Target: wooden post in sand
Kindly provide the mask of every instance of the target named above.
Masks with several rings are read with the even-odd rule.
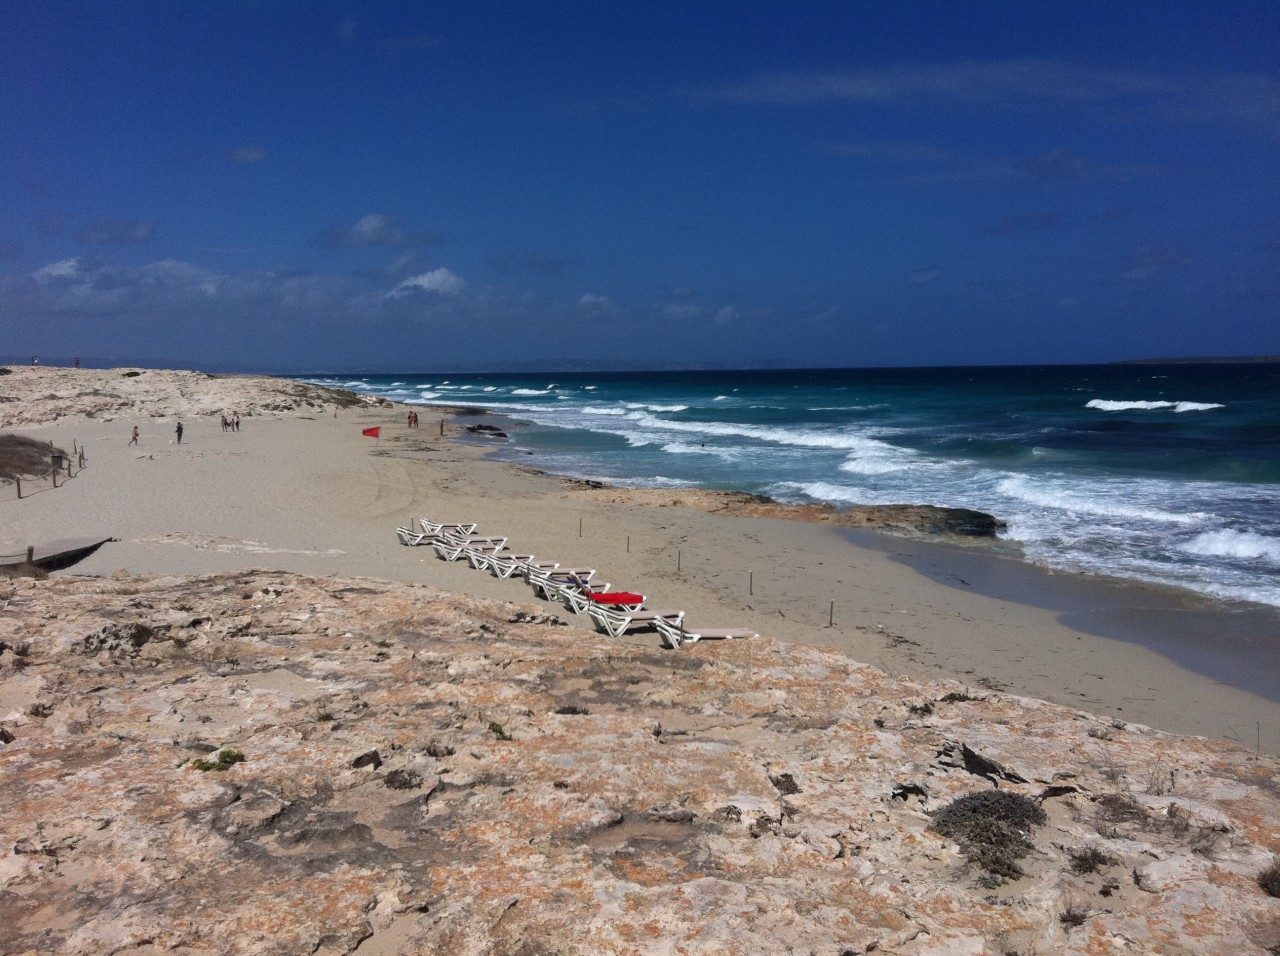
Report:
[[[21,487],[21,478],[15,477],[14,479],[17,490],[17,498],[20,499],[22,498]]]
[[[34,557],[34,546],[29,545],[27,549],[27,556],[26,560],[29,565],[34,563],[33,559]]]
[[[753,595],[753,570],[748,570],[749,580],[749,595]]]
[[[829,627],[834,627],[834,600],[830,601],[829,620]]]
[[[679,549],[677,552],[677,571],[680,572],[682,559],[682,554]]]
[[[580,539],[583,534],[583,520],[580,516],[579,523],[578,535]]]

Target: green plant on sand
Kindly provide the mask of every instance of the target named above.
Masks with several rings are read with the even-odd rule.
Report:
[[[503,741],[510,741],[513,739],[505,730],[502,724],[496,721],[491,721],[488,726],[488,730],[495,735],[496,739]]]

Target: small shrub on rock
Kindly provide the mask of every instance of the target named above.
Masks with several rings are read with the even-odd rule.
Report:
[[[232,749],[221,749],[216,755],[215,760],[211,761],[204,758],[198,758],[192,761],[192,766],[202,772],[214,771],[219,772],[226,771],[232,766],[246,759],[244,754],[240,751]]]
[[[1078,874],[1087,874],[1096,872],[1103,867],[1112,864],[1114,860],[1098,848],[1093,846],[1075,850],[1069,851],[1072,871]]]
[[[1037,802],[1020,794],[1002,790],[988,790],[960,797],[936,813],[931,827],[940,834],[958,843],[968,859],[991,876],[1006,880],[1021,876],[1023,872],[1017,862],[1033,849],[1030,836],[1032,828],[1044,824],[1048,817]]]
[[[384,779],[384,784],[387,788],[399,790],[417,789],[422,786],[423,780],[422,775],[415,770],[398,768],[390,771]]]
[[[1268,895],[1280,898],[1280,861],[1276,861],[1269,867],[1260,873],[1258,877],[1258,884]]]
[[[1067,926],[1073,927],[1077,927],[1083,924],[1089,918],[1090,914],[1089,910],[1085,907],[1074,903],[1058,914],[1058,918],[1061,923]]]

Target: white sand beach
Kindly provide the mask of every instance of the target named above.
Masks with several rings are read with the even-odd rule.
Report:
[[[490,598],[535,603],[529,587],[439,560],[430,549],[401,547],[393,530],[420,517],[474,521],[524,552],[598,568],[603,579],[686,611],[689,622],[703,626],[747,626],[773,638],[830,647],[894,675],[955,678],[968,684],[1048,700],[1124,720],[1280,752],[1280,704],[1186,669],[1146,647],[1072,630],[1050,611],[938,583],[895,560],[884,550],[855,546],[834,527],[767,517],[734,517],[679,505],[679,494],[661,498],[581,485],[484,459],[492,445],[456,441],[461,427],[444,413],[421,409],[421,428],[409,430],[401,408],[274,407],[270,397],[254,403],[252,380],[202,377],[202,402],[160,402],[161,391],[83,417],[85,398],[67,395],[58,421],[12,427],[14,432],[85,450],[86,466],[56,491],[46,484],[16,501],[9,486],[0,500],[5,551],[58,538],[109,536],[118,539],[63,574],[183,574],[253,568],[419,582]],[[217,408],[242,411],[240,432],[221,430]],[[90,378],[115,373],[80,370],[82,395],[93,391]],[[173,441],[179,415],[186,428],[181,446]],[[380,439],[364,437],[362,429],[382,425]],[[657,644],[657,638],[640,634],[625,640]],[[141,431],[137,446],[127,444],[134,425]]]

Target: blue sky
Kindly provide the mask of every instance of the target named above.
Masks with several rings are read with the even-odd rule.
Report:
[[[1280,354],[1280,6],[1273,2],[1052,3],[746,2],[74,2],[6,0],[0,21],[0,354],[216,369],[273,370],[459,370],[520,367],[847,366],[1096,362],[1152,356]]]

